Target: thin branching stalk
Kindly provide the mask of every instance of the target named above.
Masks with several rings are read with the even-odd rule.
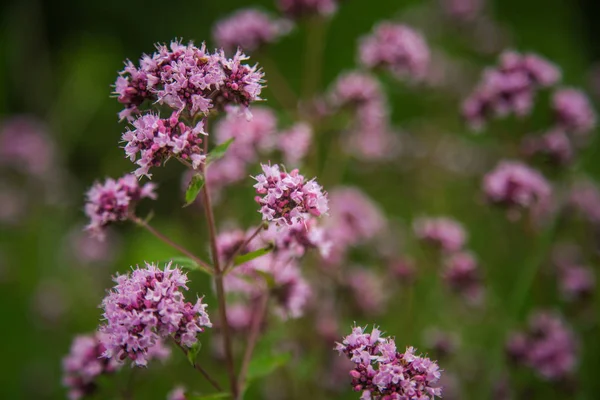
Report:
[[[266,229],[267,226],[264,224],[260,224],[255,231],[238,246],[226,264],[223,269],[224,276],[230,268],[235,265],[235,258],[240,254],[243,249],[247,247],[252,240],[259,234],[261,230]]]
[[[203,376],[217,391],[222,392],[223,390],[219,383],[213,378],[208,373],[195,359],[192,366],[203,375]],[[187,358],[188,350],[185,348],[171,336],[171,339],[184,354]]]
[[[135,224],[144,228],[160,240],[188,257],[198,264],[201,269],[210,274],[212,274],[212,270],[210,266],[205,262],[193,253],[182,246],[173,241],[143,220],[136,216],[132,216],[131,219]]]

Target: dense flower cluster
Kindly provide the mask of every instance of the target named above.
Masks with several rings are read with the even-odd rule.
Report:
[[[255,9],[249,8],[238,10],[227,18],[217,22],[213,29],[213,37],[217,45],[227,51],[233,51],[240,47],[246,51],[253,51],[268,43],[274,42],[291,29],[291,24],[288,20],[272,18],[268,13]]]
[[[574,370],[577,361],[576,348],[576,342],[573,334],[560,317],[548,312],[537,312],[530,317],[528,330],[524,332],[518,332],[511,335],[506,346],[507,353],[516,363],[525,365],[533,369],[543,378],[549,380],[560,380],[569,376]]]
[[[197,334],[212,325],[205,310],[206,306],[199,298],[195,304],[185,301],[181,288],[187,290],[187,276],[176,267],[172,268],[169,262],[162,271],[153,264],[146,264],[145,268],[135,268],[131,274],[117,276],[114,280],[117,284],[102,302],[103,316],[106,322],[99,330],[105,334],[104,343],[106,350],[103,356],[121,361],[129,357],[136,365],[143,366],[147,364],[150,349],[162,339],[170,336],[184,347],[192,347],[197,341]]]
[[[336,350],[341,354],[345,354],[356,366],[350,373],[353,390],[362,392],[361,400],[370,400],[413,399],[430,400],[441,396],[441,388],[437,385],[442,373],[437,364],[426,357],[415,355],[415,349],[409,346],[403,354],[397,351],[395,341],[390,338],[383,338],[380,331],[374,327],[370,335],[361,327],[354,327],[351,334],[343,338],[342,342],[336,344]]]
[[[566,266],[560,266],[558,271],[559,279],[558,281],[561,294],[565,300],[572,301],[583,300],[587,298],[594,292],[596,284],[595,279],[594,270],[586,266],[574,265],[570,265]]]
[[[448,257],[445,261],[445,267],[442,276],[444,280],[450,288],[464,297],[471,303],[477,304],[481,301],[483,293],[483,286],[476,258],[472,253],[465,251],[456,253]]]
[[[141,199],[146,198],[155,199],[156,195],[154,191],[155,185],[151,183],[140,185],[135,176],[128,174],[117,180],[108,178],[103,184],[96,182],[88,191],[86,197],[85,213],[89,217],[90,221],[86,228],[92,235],[100,238],[104,238],[104,228],[111,223],[114,222],[127,220],[133,213],[136,205]]]
[[[374,316],[383,314],[389,298],[391,294],[386,290],[384,278],[371,269],[361,268],[351,268],[345,275],[345,282],[354,297],[354,301],[358,309],[366,315]]]
[[[300,122],[281,132],[277,141],[277,145],[283,156],[284,161],[287,165],[298,166],[308,153],[312,142],[313,131],[311,126],[306,123]]]
[[[550,185],[544,177],[538,172],[519,162],[513,161],[501,161],[496,168],[485,176],[483,182],[483,189],[486,196],[492,203],[503,205],[511,209],[519,208],[530,209],[534,207],[547,205],[551,193],[551,189]]]
[[[38,121],[31,117],[25,116],[19,116],[2,121],[0,128],[0,166],[7,167],[24,173],[28,175],[39,177],[45,177],[53,169],[54,159],[55,157],[53,144],[48,135],[43,125]]]
[[[466,241],[467,235],[464,229],[460,223],[450,218],[444,217],[436,218],[422,218],[415,221],[413,227],[416,236],[420,239],[431,243],[437,246],[442,250],[448,252],[454,252],[460,250],[464,245]]]
[[[356,71],[352,71],[340,75],[334,83],[329,94],[330,101],[334,109],[344,109],[349,110],[354,118],[352,126],[347,133],[348,139],[344,143],[349,153],[366,160],[375,160],[388,158],[396,153],[397,147],[396,138],[391,129],[388,102],[380,83],[375,77],[367,73]]]
[[[280,10],[287,15],[294,18],[299,18],[307,16],[315,15],[328,16],[334,13],[337,9],[338,0],[278,0],[277,2]]]
[[[368,68],[382,68],[389,71],[399,78],[422,79],[427,73],[430,60],[430,52],[427,44],[421,34],[407,26],[390,22],[380,22],[374,29],[372,34],[361,39],[359,49],[359,59],[362,65]]]
[[[569,201],[570,205],[585,217],[586,219],[595,224],[600,223],[600,191],[594,182],[587,180],[582,180],[575,183],[571,189]]]
[[[254,178],[257,182],[254,186],[258,195],[262,195],[256,197],[256,201],[262,206],[259,211],[262,215],[263,220],[268,221],[281,222],[289,224],[307,219],[309,215],[320,216],[328,212],[328,202],[327,195],[314,179],[306,181],[304,176],[300,175],[298,170],[293,170],[289,173],[285,171],[281,171],[278,165],[272,165],[261,164],[263,172]]]
[[[126,144],[124,148],[127,156],[132,162],[136,161],[139,167],[135,172],[136,177],[146,176],[150,178],[149,169],[154,166],[159,166],[173,156],[186,162],[190,162],[193,169],[198,169],[205,159],[202,148],[203,136],[207,134],[203,131],[203,121],[198,122],[193,129],[179,120],[178,112],[173,112],[169,119],[163,119],[152,113],[144,114],[133,121],[133,130],[129,129],[123,134],[122,139]]]
[[[547,157],[553,164],[561,165],[568,164],[573,158],[573,147],[567,134],[561,129],[555,128],[544,134],[539,136],[532,136],[525,138],[522,144],[523,153],[528,157],[539,155]]]
[[[63,360],[63,373],[64,371],[63,383],[68,389],[68,396],[70,400],[77,400],[93,393],[96,389],[96,380],[100,375],[113,373],[120,368],[120,364],[116,360],[103,358],[101,357],[106,350],[100,339],[102,335],[98,333],[91,335],[79,335],[75,337],[72,343],[69,354]]]
[[[275,114],[271,109],[263,107],[253,109],[253,119],[247,120],[243,115],[229,114],[215,125],[214,134],[217,143],[223,143],[230,139],[234,139],[223,158],[211,164],[207,171],[207,181],[211,184],[211,188],[218,188],[241,180],[247,177],[248,164],[257,162],[259,152],[270,150],[274,145],[277,128],[277,119]]]
[[[555,92],[552,99],[553,107],[556,117],[558,126],[569,132],[577,134],[585,134],[594,129],[596,125],[596,114],[587,97],[582,91],[571,88],[563,88]]]
[[[499,66],[495,68],[488,68],[484,73],[481,81],[475,90],[464,102],[462,112],[464,117],[473,128],[477,129],[483,126],[489,117],[503,117],[513,113],[518,116],[523,116],[529,114],[533,107],[535,94],[538,88],[549,87],[555,84],[560,80],[561,74],[559,69],[548,61],[534,54],[521,54],[511,51],[505,51],[500,57]]]
[[[471,21],[480,15],[484,5],[484,0],[439,0],[441,4],[442,9],[446,15],[458,21]]]
[[[275,245],[275,251],[285,252],[294,257],[302,257],[309,249],[317,249],[322,257],[328,257],[332,244],[324,228],[317,225],[316,219],[308,219],[304,221],[296,221],[288,225],[270,225],[267,231],[262,234],[262,239]]]
[[[208,52],[204,44],[198,48],[192,42],[186,45],[174,40],[169,46],[158,44],[156,52],[152,55],[144,55],[139,62],[138,68],[129,60],[115,83],[115,93],[125,108],[120,114],[120,118],[129,118],[140,111],[139,107],[147,100],[167,105],[180,113],[185,111],[191,116],[206,114],[216,106],[240,105],[246,109],[251,102],[258,100],[263,86],[263,72],[256,66],[251,66],[241,63],[249,58],[239,51],[231,58],[227,58],[222,51]]]

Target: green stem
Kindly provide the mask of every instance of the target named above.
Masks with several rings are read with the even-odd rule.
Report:
[[[242,250],[247,247],[250,242],[259,234],[261,230],[269,228],[267,223],[261,223],[254,232],[239,245],[234,252],[230,258],[227,262],[223,269],[223,275],[225,275],[229,269],[233,266],[235,262],[235,258],[239,255]]]
[[[211,377],[205,369],[195,360],[194,359],[193,367],[203,375],[203,376],[217,391],[221,392],[223,391],[220,385],[215,379]],[[180,348],[183,353],[187,358],[188,350],[185,348],[171,336],[172,341],[176,344],[178,348]]]

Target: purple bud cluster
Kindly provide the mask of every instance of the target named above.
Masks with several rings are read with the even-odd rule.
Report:
[[[274,42],[282,36],[289,32],[292,26],[290,22],[284,19],[277,19],[273,18],[268,14],[257,9],[248,8],[239,10],[228,17],[218,22],[213,29],[213,37],[216,44],[228,52],[233,51],[240,47],[247,51],[253,51],[266,44]]]
[[[509,338],[506,345],[506,351],[510,358],[517,363],[531,368],[542,378],[548,380],[561,380],[566,378],[573,372],[577,362],[577,347],[574,335],[564,322],[561,317],[549,312],[541,311],[531,315],[527,331],[513,333]]]
[[[415,221],[413,227],[416,237],[424,241],[432,243],[443,251],[448,252],[454,252],[460,250],[464,245],[467,238],[467,234],[461,224],[456,220],[446,217],[438,217],[436,218],[422,218]]]
[[[548,205],[552,191],[551,187],[547,180],[540,173],[524,164],[516,161],[502,161],[496,167],[484,177],[483,184],[483,189],[486,196],[490,202],[504,206],[519,213],[521,209],[529,210],[539,207],[544,207]]]
[[[260,212],[264,221],[273,221],[279,224],[281,222],[289,225],[295,222],[306,220],[310,214],[317,217],[329,212],[327,195],[314,179],[307,181],[296,168],[289,173],[285,170],[281,171],[278,165],[261,164],[263,172],[254,178],[257,182],[254,186],[258,195],[255,200],[261,205]]]
[[[463,251],[450,255],[444,262],[444,269],[442,273],[442,277],[449,287],[454,291],[460,294],[471,304],[477,304],[481,302],[483,293],[483,287],[482,280],[476,257],[471,252]]]
[[[552,163],[558,165],[565,165],[572,161],[574,154],[574,150],[568,135],[561,128],[555,128],[542,135],[530,135],[523,140],[522,149],[524,155],[530,158],[539,155],[546,157]]]
[[[316,15],[325,16],[330,16],[336,12],[338,0],[277,0],[279,9],[286,15],[292,18],[298,19],[302,17],[308,17]]]
[[[540,88],[549,87],[558,83],[561,77],[560,70],[548,61],[534,54],[522,54],[512,51],[505,51],[500,57],[498,68],[488,68],[484,73],[481,81],[475,90],[463,103],[463,116],[473,128],[480,129],[490,117],[502,117],[512,114],[519,116],[524,116],[529,114],[533,108],[536,91]]]
[[[199,298],[195,304],[185,301],[181,288],[187,290],[187,276],[176,267],[172,268],[169,262],[162,271],[153,264],[146,264],[145,268],[136,268],[130,274],[117,276],[114,280],[117,284],[102,302],[103,316],[106,322],[99,330],[105,334],[103,341],[106,348],[105,357],[122,361],[129,357],[137,366],[145,366],[148,360],[150,349],[163,339],[171,337],[182,346],[191,347],[197,342],[197,334],[212,326],[208,315],[205,310],[206,306]]]
[[[180,113],[186,111],[189,116],[206,115],[216,106],[240,105],[246,109],[252,101],[260,100],[264,73],[256,67],[243,64],[248,58],[240,50],[231,58],[227,58],[222,50],[212,53],[207,50],[204,44],[199,48],[192,43],[186,45],[174,40],[169,46],[158,44],[156,53],[142,56],[138,68],[129,60],[121,73],[115,84],[115,93],[119,101],[125,108],[120,114],[121,119],[129,118],[140,112],[139,108],[146,100],[165,104]]]
[[[387,70],[400,79],[408,78],[414,80],[424,79],[429,67],[430,55],[429,47],[421,34],[408,26],[387,21],[380,23],[374,27],[372,34],[364,37],[360,40],[359,55],[360,63],[367,68],[381,68]]]
[[[113,373],[122,366],[115,360],[103,358],[102,356],[106,350],[101,339],[103,335],[99,333],[89,335],[79,335],[74,338],[68,355],[63,360],[63,385],[68,388],[68,396],[70,400],[77,400],[94,393],[97,387],[96,380],[100,375]]]
[[[104,230],[110,223],[127,220],[134,213],[136,204],[143,198],[155,199],[156,195],[154,191],[155,185],[151,183],[141,185],[135,177],[128,174],[117,180],[108,178],[103,184],[96,182],[89,190],[86,195],[85,213],[89,217],[90,223],[84,228],[92,234],[92,235],[101,239],[105,237]]]
[[[343,338],[342,342],[336,344],[336,350],[341,354],[345,354],[356,366],[350,372],[353,390],[362,392],[361,400],[391,400],[412,399],[431,400],[437,397],[441,397],[441,388],[438,384],[441,374],[439,366],[428,358],[416,355],[414,348],[408,347],[404,353],[397,352],[395,341],[390,338],[383,338],[380,331],[374,327],[371,333],[366,333],[363,327],[354,327],[351,334]]]
[[[582,91],[572,88],[563,88],[558,90],[553,94],[552,103],[557,125],[566,131],[575,134],[584,134],[588,133],[596,127],[597,118],[594,110],[587,96]]]
[[[135,172],[136,177],[146,176],[152,178],[149,169],[154,166],[159,166],[172,157],[176,157],[185,162],[191,163],[192,168],[197,169],[204,163],[205,159],[201,145],[203,141],[202,136],[207,134],[203,131],[203,121],[198,122],[193,129],[180,120],[178,112],[174,112],[169,119],[162,119],[157,115],[150,113],[142,115],[132,122],[133,129],[129,129],[123,134],[122,139],[126,144],[124,149],[128,158],[140,166]]]

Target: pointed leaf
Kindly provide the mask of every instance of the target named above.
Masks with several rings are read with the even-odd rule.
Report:
[[[270,252],[274,249],[274,245],[270,245],[263,248],[241,255],[237,256],[234,261],[234,266],[237,266],[247,262],[264,255],[269,253]]]
[[[266,272],[267,271],[256,270],[255,272],[259,275],[263,277],[269,289],[273,289],[276,285],[275,279],[272,273]]]
[[[197,341],[192,347],[188,349],[187,356],[188,360],[192,366],[195,366],[195,361],[200,350],[202,346],[200,341]]]
[[[206,158],[206,164],[209,164],[216,160],[220,159],[221,158],[225,155],[227,150],[229,147],[233,142],[235,138],[230,138],[230,139],[212,149],[208,154]]]
[[[187,207],[193,203],[204,185],[204,177],[200,174],[194,174],[189,184],[185,194],[185,198],[186,204],[182,207]]]

